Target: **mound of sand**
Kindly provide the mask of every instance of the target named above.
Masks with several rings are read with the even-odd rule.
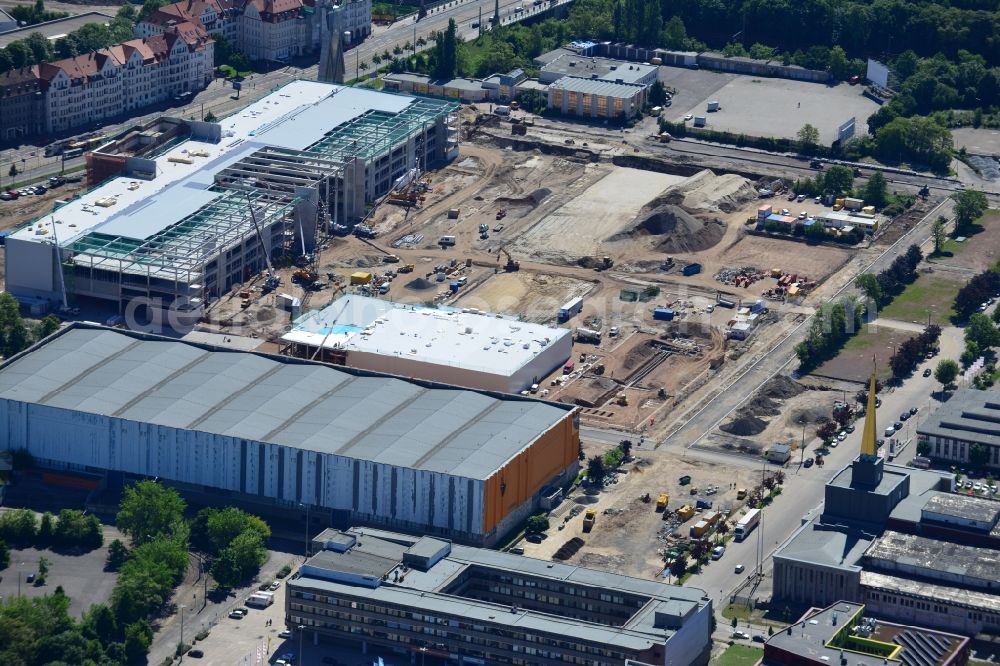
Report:
[[[779,375],[768,381],[746,405],[736,413],[732,419],[718,428],[724,432],[737,436],[751,436],[759,434],[765,430],[769,422],[767,418],[779,415],[781,411],[782,402],[803,392],[805,388],[787,376]]]
[[[500,197],[495,200],[495,204],[513,207],[521,205],[525,205],[535,207],[551,194],[550,188],[539,188],[526,195],[528,196],[515,198],[509,197]]]
[[[435,288],[436,287],[435,283],[421,277],[410,281],[404,285],[408,289],[421,291]]]
[[[691,214],[679,206],[672,204],[646,205],[639,213],[634,221],[626,231],[611,238],[612,241],[625,238],[651,235],[664,237],[656,242],[656,249],[669,254],[704,251],[716,245],[725,234],[726,226],[722,221],[708,216],[700,217]]]
[[[720,430],[729,434],[737,436],[751,436],[759,434],[766,429],[768,422],[753,416],[741,416],[727,423],[720,426]]]
[[[705,212],[720,212],[730,213],[739,210],[747,202],[757,198],[758,194],[750,181],[743,177],[733,174],[715,175],[711,170],[704,170],[670,187],[648,205],[656,207],[666,204],[675,204],[692,213]]]

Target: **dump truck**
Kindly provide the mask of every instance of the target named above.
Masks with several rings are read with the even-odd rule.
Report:
[[[684,521],[688,520],[693,516],[695,511],[694,508],[689,505],[683,505],[677,512],[678,516]]]
[[[659,495],[657,499],[656,506],[656,511],[664,511],[668,505],[669,499],[669,495],[665,493]]]
[[[591,508],[586,510],[583,521],[583,532],[590,532],[592,529],[596,521],[597,512],[596,509]]]

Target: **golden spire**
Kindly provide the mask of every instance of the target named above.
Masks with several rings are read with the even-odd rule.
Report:
[[[869,389],[863,434],[861,442],[861,456],[877,457],[877,446],[876,439],[877,435],[876,414],[876,371],[874,367],[871,375]]]

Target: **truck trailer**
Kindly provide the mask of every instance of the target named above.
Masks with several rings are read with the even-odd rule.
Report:
[[[562,322],[566,321],[582,311],[583,301],[583,297],[576,297],[563,305],[560,309],[558,315],[559,320]]]
[[[761,516],[760,509],[752,509],[739,520],[734,530],[734,536],[737,541],[743,541],[755,527],[759,524]]]

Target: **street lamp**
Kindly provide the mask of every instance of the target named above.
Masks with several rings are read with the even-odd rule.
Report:
[[[424,666],[427,649],[426,647],[420,647],[419,650],[421,653],[421,666]]]
[[[305,626],[301,624],[297,626],[297,630],[299,633],[299,658],[301,663],[304,663],[305,661],[303,657],[303,642],[304,632]]]
[[[184,613],[186,606],[181,604],[179,608],[180,610],[181,625],[180,632],[180,638],[181,652],[180,661],[183,661],[184,652],[183,648],[184,642]]]
[[[308,557],[310,549],[309,547],[310,517],[310,504],[300,503],[300,507],[304,507],[306,510],[305,535],[305,556]]]

